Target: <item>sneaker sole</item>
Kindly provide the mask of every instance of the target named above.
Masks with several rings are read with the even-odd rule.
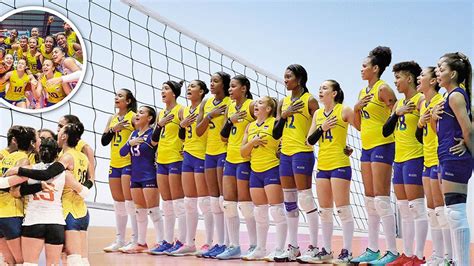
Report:
[[[285,262],[295,262],[296,260],[297,259],[293,260],[293,261],[288,258],[276,258],[275,256],[274,261],[275,262],[280,262],[278,263]]]
[[[121,252],[119,249],[115,250],[109,250],[103,249],[104,252],[109,253]]]

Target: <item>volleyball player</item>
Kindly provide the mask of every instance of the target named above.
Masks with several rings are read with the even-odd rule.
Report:
[[[6,91],[4,99],[11,104],[21,108],[27,108],[27,100],[24,91],[34,89],[38,82],[36,80],[33,75],[27,74],[26,69],[26,61],[23,59],[19,59],[16,70],[11,71],[6,74],[0,80],[0,85],[4,83],[8,80],[9,81],[6,85]]]
[[[45,37],[45,42],[39,47],[39,51],[41,54],[39,57],[41,62],[43,63],[46,59],[52,60],[53,50],[56,44],[56,40],[51,36],[49,35]]]
[[[252,200],[255,205],[254,212],[256,223],[256,228],[257,246],[253,251],[243,256],[242,259],[251,261],[258,260],[274,261],[274,257],[278,256],[284,253],[284,249],[288,227],[284,211],[283,196],[283,191],[281,187],[278,171],[279,159],[277,155],[280,140],[273,137],[272,134],[275,122],[275,117],[277,104],[276,100],[265,95],[254,104],[254,114],[256,121],[250,123],[246,128],[243,138],[241,148],[241,155],[244,157],[250,157],[251,174],[250,175],[250,192]],[[269,211],[276,226],[276,235],[277,241],[275,249],[271,253],[267,254],[266,245],[269,226]]]
[[[381,129],[389,117],[396,100],[393,90],[380,78],[391,61],[391,51],[389,47],[378,46],[372,50],[362,64],[361,75],[363,80],[368,80],[368,86],[359,92],[359,100],[354,107],[354,125],[361,133],[362,150],[361,161],[361,168],[365,197],[365,203],[368,216],[368,246],[365,252],[351,261],[357,263],[374,261],[381,256],[378,244],[379,238],[379,226],[381,221],[384,230],[387,251],[383,256],[382,261],[387,263],[397,259],[395,214],[390,204],[390,183],[392,167],[394,156],[394,139],[393,135],[386,137],[382,135]]]
[[[318,169],[316,187],[320,209],[319,213],[321,221],[323,241],[321,251],[313,258],[307,262],[333,263],[333,252],[331,246],[333,227],[333,206],[335,203],[337,210],[337,214],[341,220],[343,232],[343,247],[337,259],[334,260],[335,263],[348,263],[352,258],[352,243],[354,228],[354,220],[350,204],[350,184],[352,173],[349,156],[345,154],[348,126],[353,123],[354,112],[351,108],[342,104],[344,99],[344,94],[338,82],[334,80],[326,80],[321,85],[319,91],[319,100],[324,105],[324,109],[319,109],[315,112],[311,128],[308,134],[308,142],[311,146],[319,142],[318,161]]]
[[[75,42],[73,43],[68,41],[68,40],[65,34],[61,32],[61,33],[56,34],[56,42],[58,46],[62,48],[67,56],[75,59],[78,61],[82,64],[83,60],[82,55],[82,48],[80,44],[81,43]]]
[[[1,150],[0,151],[0,163],[1,165],[1,160],[7,156],[8,155],[16,151],[17,151],[17,144],[15,139],[14,138],[14,132],[19,129],[17,128],[20,127],[15,125],[10,127],[7,133],[7,147]]]
[[[109,179],[109,184],[114,202],[114,206],[116,222],[117,238],[115,242],[103,249],[106,252],[116,252],[122,247],[124,251],[136,247],[138,234],[135,205],[132,200],[130,185],[131,174],[130,163],[131,165],[130,156],[121,157],[119,151],[126,143],[134,129],[133,118],[137,109],[137,102],[131,91],[127,89],[121,89],[116,92],[114,100],[117,113],[110,117],[101,140],[103,146],[111,144]],[[132,240],[127,244],[125,241],[125,237],[127,221],[127,215],[130,216],[132,231]]]
[[[2,62],[0,62],[0,79],[5,76],[8,72],[13,70],[13,56],[9,54],[6,54]],[[7,84],[6,82],[4,83],[0,82],[0,98],[4,98],[5,97],[6,85]],[[1,48],[0,48],[1,51],[3,49]]]
[[[288,226],[289,245],[285,253],[275,257],[275,261],[280,262],[293,261],[298,260],[303,262],[308,259],[316,256],[319,251],[317,245],[319,217],[311,188],[312,173],[314,168],[315,158],[313,152],[313,147],[306,144],[306,138],[311,124],[311,120],[314,113],[319,107],[318,103],[314,97],[310,94],[306,86],[307,78],[307,71],[300,65],[294,64],[287,67],[284,77],[287,90],[291,91],[291,95],[286,96],[284,99],[280,101],[277,113],[277,123],[273,131],[273,135],[275,139],[281,138],[281,149],[279,173],[283,190]],[[310,244],[305,252],[301,257],[297,241],[297,237],[299,218],[297,200],[300,207],[307,215],[310,234]]]
[[[470,231],[466,211],[466,205],[468,182],[472,174],[472,151],[466,148],[471,144],[472,120],[471,101],[472,67],[470,61],[464,54],[458,52],[444,55],[438,63],[437,79],[440,86],[446,88],[447,95],[444,101],[434,107],[432,111],[432,119],[437,122],[438,148],[438,155],[440,166],[440,171],[448,221],[451,230],[454,252],[454,264],[463,265],[468,265],[470,258]],[[463,82],[465,89],[460,88]]]
[[[256,223],[253,215],[254,211],[254,206],[251,200],[249,187],[250,167],[250,156],[243,157],[240,152],[242,141],[247,125],[255,120],[253,109],[254,104],[250,90],[250,82],[246,76],[238,75],[231,79],[229,91],[229,94],[232,101],[226,110],[225,116],[227,119],[220,133],[223,140],[227,141],[227,154],[224,169],[223,185],[224,203],[224,215],[229,235],[229,245],[224,252],[215,257],[222,260],[240,258],[241,253],[239,237],[240,231],[240,221],[238,211],[239,208],[246,222],[249,237],[250,247],[247,253],[251,253],[256,246]]]
[[[393,108],[393,112],[383,128],[383,135],[386,137],[393,133],[395,138],[395,145],[394,174],[393,181],[395,194],[397,198],[397,205],[401,215],[404,253],[398,258],[387,265],[397,265],[409,262],[423,265],[424,261],[423,253],[428,227],[426,206],[422,181],[423,163],[423,145],[416,140],[416,132],[421,106],[424,96],[416,91],[416,80],[422,70],[416,62],[411,61],[394,64],[393,69],[395,77],[395,84],[399,92],[404,94],[405,97],[397,101]],[[413,253],[413,245],[415,241],[417,247]]]
[[[201,254],[208,251],[213,242],[214,222],[210,207],[210,199],[204,173],[204,164],[207,135],[207,131],[200,137],[196,135],[197,118],[201,110],[202,100],[209,91],[205,83],[200,80],[192,80],[188,86],[187,91],[187,98],[190,103],[183,111],[183,118],[179,126],[185,129],[185,136],[183,152],[182,179],[182,183],[185,196],[185,204],[187,231],[186,234],[186,243],[179,249],[175,251],[172,255],[177,256],[182,256],[194,254]],[[196,251],[195,241],[198,218],[197,208],[199,204],[204,220],[206,238],[204,243],[199,250]]]
[[[34,37],[30,37],[28,40],[28,51],[24,55],[24,59],[25,59],[27,63],[27,67],[31,72],[32,74],[36,76],[36,74],[40,72],[42,68],[40,59],[39,58],[38,43],[38,39]]]
[[[69,83],[70,87],[73,89],[77,83],[81,75],[82,71],[82,64],[78,61],[72,58],[66,58],[64,50],[59,47],[55,47],[53,50],[52,60],[55,65],[57,70],[63,74],[63,76],[51,79],[47,81],[47,85],[50,86],[56,85],[65,82]]]
[[[148,220],[147,213],[154,225],[156,233],[156,243],[160,243],[163,239],[163,223],[161,211],[159,208],[159,193],[157,185],[156,177],[155,156],[157,143],[151,141],[153,129],[151,126],[155,123],[156,115],[154,108],[147,106],[141,106],[134,118],[134,123],[136,130],[132,132],[130,138],[120,150],[120,156],[131,155],[131,194],[136,207],[136,216],[138,228],[138,238],[137,245],[130,249],[126,250],[126,253],[140,253],[148,250],[146,238]]]
[[[39,99],[43,97],[43,93],[47,95],[46,99],[46,103],[45,107],[49,107],[60,102],[71,92],[71,88],[69,83],[62,83],[57,85],[49,86],[46,81],[52,78],[57,78],[63,75],[58,71],[56,71],[53,62],[50,60],[45,60],[43,64],[42,72],[43,74],[37,87],[35,88],[34,93],[35,98]]]
[[[225,122],[225,111],[230,102],[229,91],[231,76],[224,72],[216,72],[211,77],[210,90],[213,95],[202,103],[200,113],[197,119],[196,135],[201,136],[207,132],[207,137],[205,161],[205,176],[211,203],[211,211],[213,214],[217,237],[215,245],[201,256],[213,258],[226,250],[227,244],[226,233],[223,212],[223,202],[222,185],[223,171],[226,155],[226,143],[221,139],[220,132]]]

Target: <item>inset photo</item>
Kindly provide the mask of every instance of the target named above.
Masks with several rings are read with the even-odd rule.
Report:
[[[71,98],[79,88],[85,75],[87,60],[84,42],[77,28],[64,15],[48,8],[31,6],[16,9],[0,17],[0,103],[21,112],[32,113],[38,113],[47,111],[57,108]]]

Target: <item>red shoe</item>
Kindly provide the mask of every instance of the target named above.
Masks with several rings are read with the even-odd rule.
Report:
[[[406,263],[410,261],[411,261],[411,257],[407,257],[403,252],[402,255],[399,257],[394,261],[385,265],[390,266],[402,266]]]
[[[411,260],[403,264],[403,266],[420,266],[425,264],[426,262],[424,256],[423,259],[419,259],[416,255],[414,255],[409,259]]]

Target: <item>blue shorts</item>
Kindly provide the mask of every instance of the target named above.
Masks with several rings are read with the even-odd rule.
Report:
[[[403,162],[399,163],[394,162],[393,167],[394,171],[393,176],[393,184],[405,184],[418,185],[422,185],[423,163],[423,157],[420,157]]]
[[[235,177],[239,180],[244,180],[248,181],[250,178],[250,162],[236,163],[238,164],[231,163],[227,161],[226,160],[224,167],[224,171],[223,175],[226,176],[231,176]]]
[[[87,213],[84,217],[76,219],[73,217],[71,213],[68,214],[65,220],[66,224],[65,229],[66,231],[70,230],[81,231],[87,231],[89,225],[89,221],[90,217],[88,211]]]
[[[265,186],[274,184],[279,185],[280,185],[279,171],[279,167],[277,166],[275,167],[270,169],[263,172],[259,172],[251,171],[250,178],[250,182],[249,184],[250,188],[262,188]]]
[[[362,149],[362,152],[360,160],[362,162],[376,162],[385,163],[391,165],[392,165],[393,161],[394,161],[395,149],[395,143],[389,143],[387,144],[381,145],[368,150]]]
[[[131,165],[120,168],[110,167],[109,168],[109,178],[121,178],[122,175],[131,175]]]
[[[157,181],[155,177],[154,179],[152,179],[141,181],[131,181],[130,188],[157,188]]]
[[[184,152],[183,155],[184,157],[182,167],[182,172],[205,173],[204,172],[204,167],[205,161],[196,157],[192,155],[187,152]]]
[[[16,106],[18,103],[26,102],[26,98],[21,99],[17,101],[7,100],[9,99],[4,98],[4,100],[11,104]]]
[[[180,175],[182,171],[182,161],[177,161],[179,162],[175,162],[167,164],[158,164],[156,172],[156,174],[168,175],[172,174],[176,174]]]
[[[352,171],[352,170],[350,166],[346,166],[348,167],[335,168],[337,169],[329,170],[319,170],[318,168],[318,174],[317,172],[316,178],[330,179],[331,178],[339,178],[351,181]]]
[[[4,98],[6,93],[5,91],[1,92],[0,93],[0,98]]]
[[[421,176],[425,177],[429,177],[431,179],[438,179],[438,166],[436,165],[429,167],[424,166],[423,175]]]
[[[0,218],[0,238],[5,238],[6,240],[10,240],[15,239],[21,236],[22,229],[23,217],[10,217],[6,218]]]
[[[52,103],[48,101],[46,101],[45,107],[48,107],[53,106],[57,103]]]
[[[307,176],[311,176],[314,168],[315,161],[315,157],[313,152],[302,152],[289,156],[282,154],[280,156],[279,176],[286,176],[291,177],[297,174],[302,174]]]
[[[223,168],[225,163],[226,155],[226,153],[221,153],[223,154],[215,155],[210,155],[206,154],[205,157],[205,169],[216,168]]]
[[[458,183],[467,184],[472,175],[473,167],[471,163],[471,159],[466,160],[462,160],[446,161],[440,162],[439,171],[441,175],[442,180],[445,180]]]

